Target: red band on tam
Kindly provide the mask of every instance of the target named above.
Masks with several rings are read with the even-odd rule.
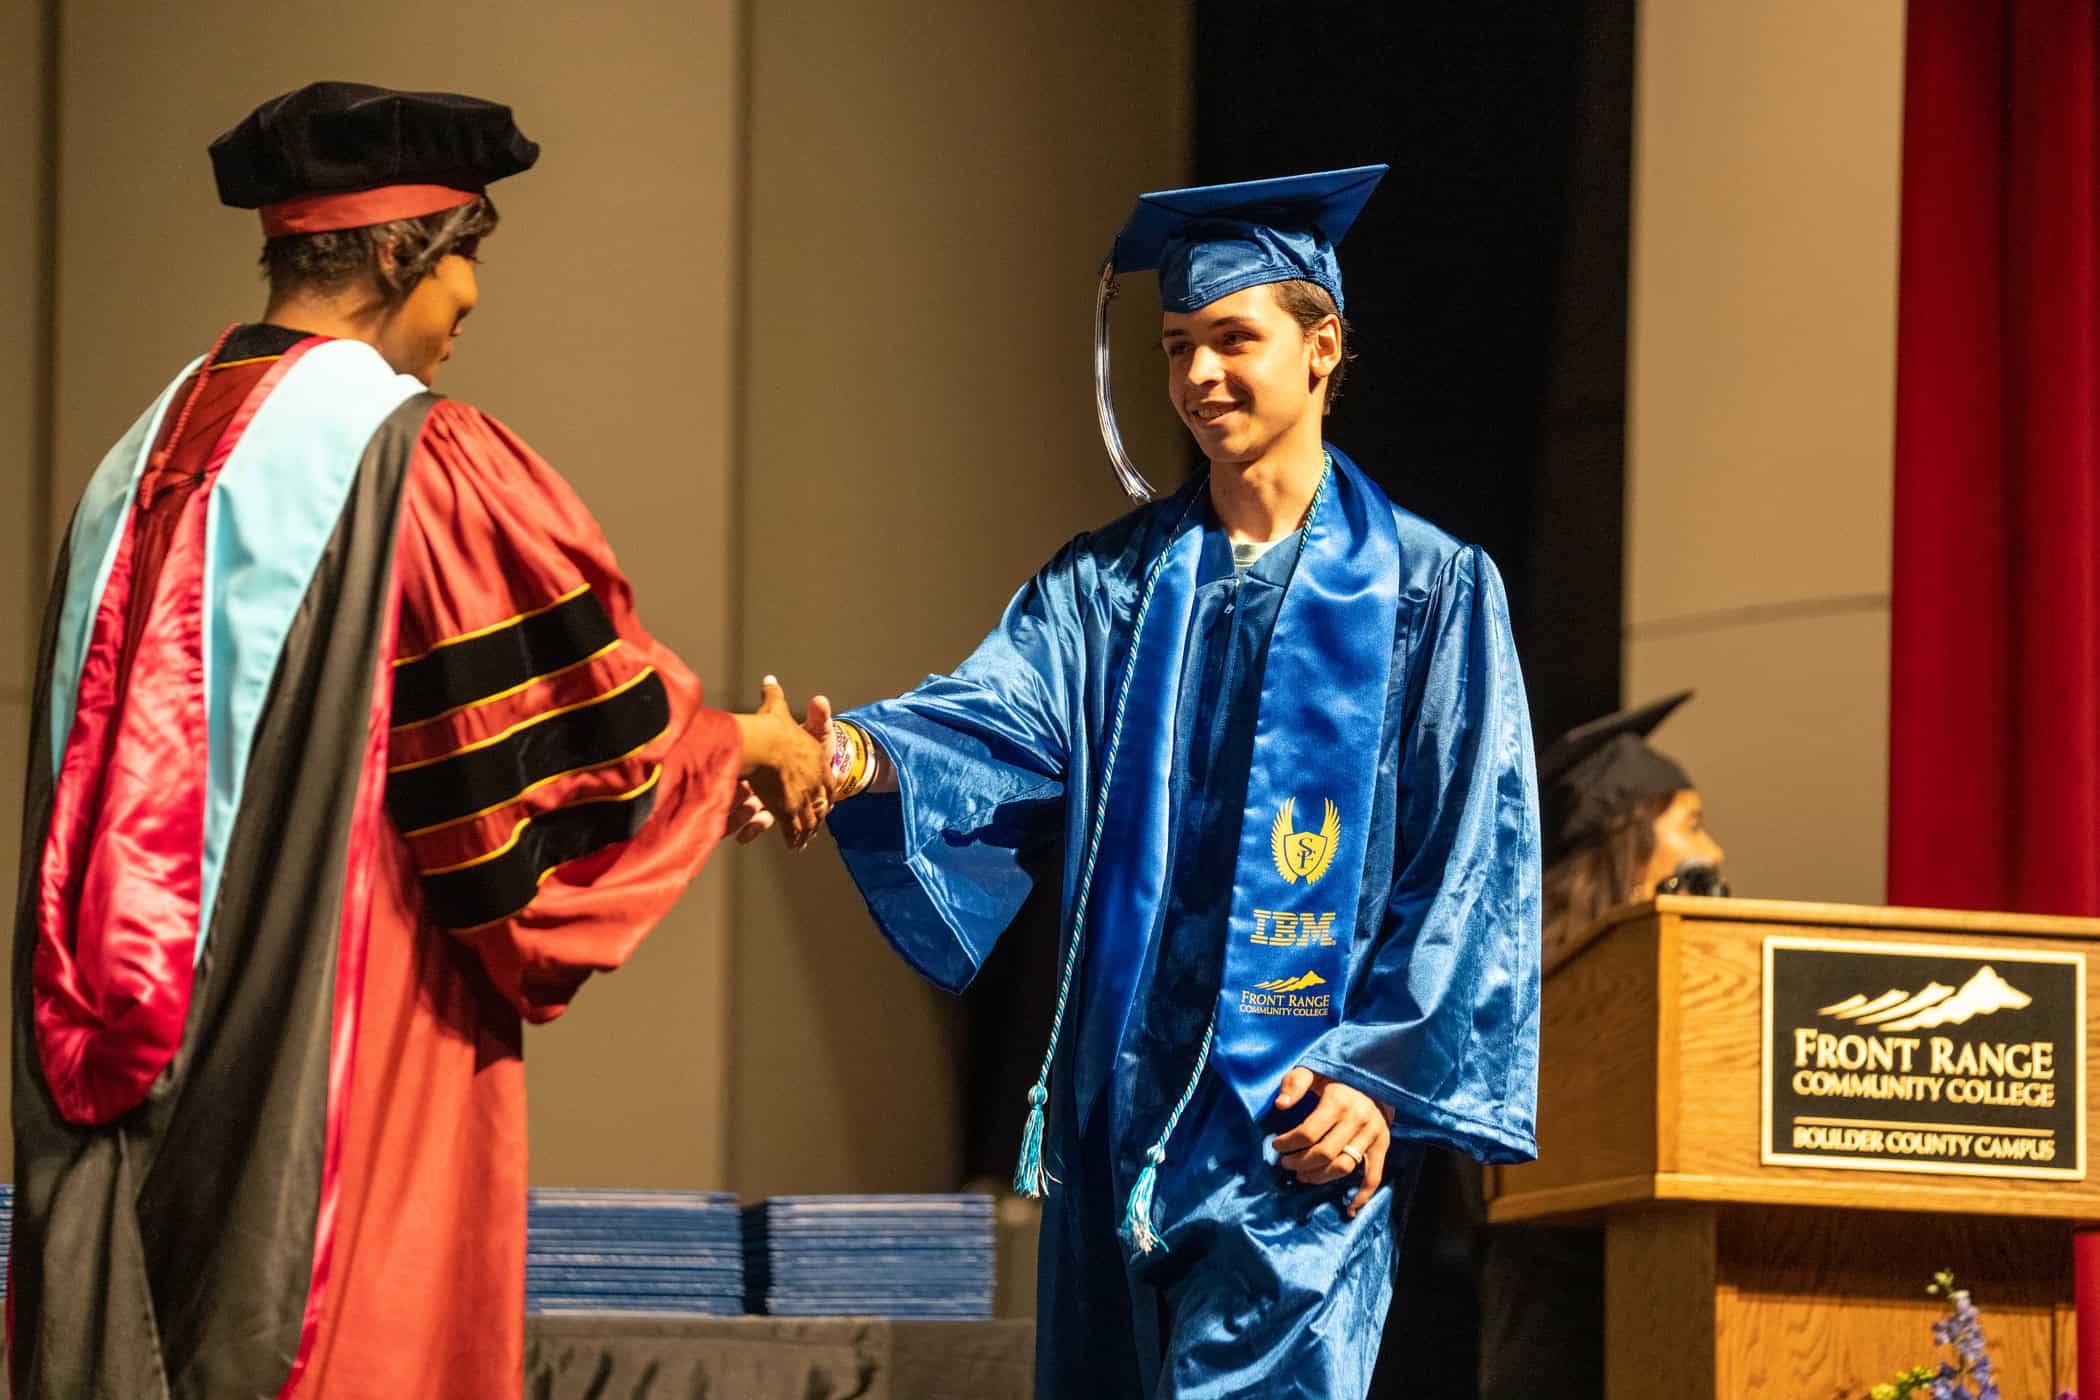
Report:
[[[480,197],[479,192],[438,185],[393,185],[357,191],[318,193],[265,205],[260,210],[266,238],[356,228],[422,216],[460,207]]]

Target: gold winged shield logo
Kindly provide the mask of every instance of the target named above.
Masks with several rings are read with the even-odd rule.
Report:
[[[1319,832],[1298,832],[1293,829],[1295,798],[1288,798],[1282,803],[1271,829],[1270,842],[1275,867],[1287,885],[1303,879],[1309,886],[1319,881],[1328,870],[1339,842],[1340,822],[1338,810],[1332,800],[1326,800],[1323,820]]]

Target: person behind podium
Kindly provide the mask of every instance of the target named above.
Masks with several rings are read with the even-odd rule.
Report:
[[[1726,854],[1706,826],[1702,795],[1682,765],[1651,747],[1647,738],[1692,695],[1687,691],[1579,726],[1555,742],[1539,760],[1546,865],[1543,880],[1543,969],[1547,975],[1585,947],[1611,909],[1665,893],[1726,894],[1729,888],[1719,874]],[[1547,1390],[1565,1400],[1601,1400],[1603,1393],[1603,1234],[1598,1229],[1487,1227],[1481,1254],[1480,1400],[1531,1400]]]
[[[1578,951],[1601,917],[1611,909],[1663,893],[1713,894],[1726,892],[1718,874],[1726,855],[1706,827],[1702,796],[1680,763],[1654,749],[1646,739],[1693,694],[1687,691],[1585,724],[1561,737],[1539,760],[1546,870],[1543,887],[1543,971],[1548,974]]]

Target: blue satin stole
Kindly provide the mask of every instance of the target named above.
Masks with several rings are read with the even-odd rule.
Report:
[[[1175,750],[1189,710],[1202,710],[1211,695],[1183,696],[1184,674],[1206,639],[1191,623],[1204,563],[1225,541],[1205,501],[1175,525],[1136,654],[1123,748],[1110,782],[1095,901],[1084,928],[1085,1004],[1123,1012],[1083,1018],[1076,1066],[1079,1113],[1086,1116],[1115,1056],[1143,1015],[1136,977],[1160,937],[1176,843],[1236,836],[1237,859],[1224,874],[1232,889],[1212,1057],[1253,1118],[1259,1118],[1287,1070],[1339,1017],[1355,927],[1353,903],[1362,886],[1372,800],[1397,604],[1397,539],[1391,509],[1345,457],[1329,452],[1333,466],[1284,581],[1251,717],[1243,690],[1234,707],[1253,730],[1245,764],[1206,773],[1205,786],[1192,789]],[[1200,827],[1186,818],[1205,808]]]

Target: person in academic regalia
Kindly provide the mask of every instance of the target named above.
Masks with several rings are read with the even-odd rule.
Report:
[[[1543,971],[1550,972],[1577,952],[1605,912],[1662,893],[1725,894],[1728,888],[1720,873],[1726,855],[1707,828],[1702,796],[1683,766],[1646,742],[1655,730],[1693,695],[1688,691],[1584,724],[1558,739],[1539,759],[1545,847]]]
[[[493,417],[427,392],[476,301],[474,254],[497,220],[485,187],[537,158],[506,107],[465,97],[322,82],[264,104],[210,148],[224,202],[261,211],[271,298],[261,321],[235,326],[173,380],[102,461],[73,515],[46,616],[36,695],[13,969],[15,1206],[7,1311],[13,1395],[24,1398],[516,1397],[521,1389],[526,1149],[521,1024],[557,1018],[590,974],[618,967],[692,878],[714,842],[764,799],[793,839],[807,839],[827,802],[824,755],[772,689],[756,715],[706,708],[694,675],[640,626],[631,593],[593,519],[555,471]]]
[[[1394,1280],[1394,1221],[1383,1188],[1406,1189],[1424,1143],[1448,1143],[1489,1162],[1530,1158],[1537,1046],[1539,846],[1530,734],[1502,584],[1489,558],[1394,505],[1320,430],[1347,354],[1337,245],[1385,168],[1147,194],[1113,245],[1097,326],[1118,273],[1158,269],[1168,395],[1210,466],[1181,489],[1070,543],[1022,588],[973,657],[903,696],[851,712],[830,728],[841,799],[830,825],[880,930],[914,968],[949,990],[967,984],[1028,893],[1031,853],[1064,842],[1065,984],[1026,1124],[1017,1188],[1048,1197],[1042,1235],[1037,1390],[1042,1397],[1362,1397]],[[1097,342],[1097,388],[1111,458],[1138,500],[1152,494],[1120,448]]]
[[[1687,692],[1586,723],[1557,740],[1539,760],[1545,841],[1543,967],[1549,973],[1585,948],[1605,913],[1662,893],[1726,895],[1730,889],[1720,872],[1726,855],[1705,826],[1702,795],[1681,765],[1646,742],[1657,727],[1691,696]],[[1552,1394],[1572,1400],[1604,1396],[1604,1250],[1600,1229],[1488,1226],[1481,1232],[1479,1400],[1529,1400],[1540,1393],[1541,1377],[1550,1377]]]

